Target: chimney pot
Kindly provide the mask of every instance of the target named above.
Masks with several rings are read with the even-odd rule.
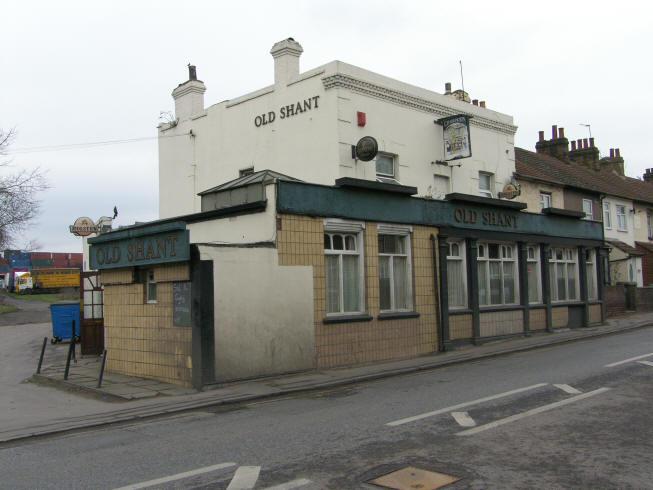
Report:
[[[614,150],[612,147],[610,150],[610,158],[614,158]]]
[[[485,108],[486,108],[486,101],[480,101],[480,107]]]
[[[618,148],[616,149],[615,150],[615,156],[618,158],[620,158],[620,149]]]
[[[557,125],[552,125],[552,139],[556,139],[557,137],[557,133],[558,133],[557,129]]]
[[[576,143],[575,141],[571,141],[571,149],[572,151],[576,150]]]
[[[558,134],[559,136],[559,138],[564,138],[564,128],[559,128]]]
[[[451,84],[450,82],[446,82],[445,85],[445,95],[447,95],[451,94]]]
[[[472,102],[473,105],[478,106],[478,99],[474,99]]]
[[[594,142],[594,138],[593,137],[589,139],[590,147],[594,147],[595,146]]]
[[[588,140],[589,139],[585,138],[583,140],[583,148],[588,148]]]
[[[188,64],[189,74],[189,80],[197,80],[196,67],[195,65]]]
[[[539,131],[539,141],[544,141],[545,137],[544,139],[544,131]]]
[[[577,149],[579,149],[579,151],[582,147],[582,139],[578,139],[577,142]]]

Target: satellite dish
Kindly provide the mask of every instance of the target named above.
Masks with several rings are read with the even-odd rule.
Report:
[[[369,161],[375,158],[378,152],[378,144],[375,138],[369,136],[365,136],[359,140],[355,147],[355,158],[362,161]]]

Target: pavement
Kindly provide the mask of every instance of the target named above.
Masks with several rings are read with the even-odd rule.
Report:
[[[35,374],[44,337],[52,330],[48,323],[9,326],[0,328],[0,357],[3,367],[0,373],[0,444],[13,441],[153,417],[213,406],[241,403],[315,390],[321,390],[493,357],[628,331],[653,326],[653,312],[627,314],[609,319],[601,326],[534,333],[530,336],[490,342],[477,346],[464,346],[448,352],[407,359],[371,363],[357,366],[307,372],[212,386],[200,392],[189,388],[146,379],[105,372],[101,387],[97,386],[102,358],[95,356],[80,356],[77,350],[77,362],[71,362],[68,379],[63,379],[69,343],[47,344],[41,374]]]

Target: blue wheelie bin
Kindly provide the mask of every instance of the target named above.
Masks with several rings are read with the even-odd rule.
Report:
[[[79,341],[80,337],[80,306],[79,302],[58,302],[50,305],[51,316],[53,331],[51,342],[53,343],[60,342],[65,339],[70,340],[73,334],[73,321],[74,323],[74,331],[75,341]]]

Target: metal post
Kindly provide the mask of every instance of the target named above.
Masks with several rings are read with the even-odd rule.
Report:
[[[64,378],[62,379],[67,380],[68,378],[69,370],[71,358],[74,351],[74,347],[75,345],[71,338],[71,341],[69,345],[69,349],[68,351],[66,364],[64,374]]]
[[[105,366],[107,351],[108,350],[104,349],[100,368],[98,381],[97,386],[97,388],[100,388],[102,383],[103,378],[103,374]]]
[[[75,363],[77,363],[75,345],[75,321],[73,318],[72,323],[72,330],[71,343],[73,351],[72,352],[72,359],[73,357]]]
[[[45,349],[47,344],[47,337],[44,337],[43,343],[37,369],[35,374],[40,374],[41,370],[42,363],[44,356]]]

